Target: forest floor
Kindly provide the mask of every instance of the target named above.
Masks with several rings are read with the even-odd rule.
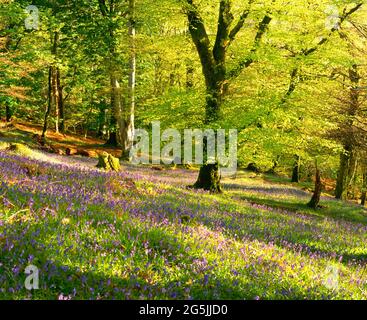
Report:
[[[336,200],[326,194],[322,198],[322,208],[315,211],[306,206],[311,194],[307,191],[278,177],[240,171],[236,178],[223,179],[224,193],[217,195],[187,188],[196,178],[197,170],[165,168],[161,170],[124,163],[120,172],[106,172],[96,168],[96,159],[92,157],[64,156],[31,149],[21,154],[1,149],[1,141],[15,140],[30,145],[32,132],[18,124],[14,129],[0,130],[0,299],[251,299],[367,299],[367,210],[361,206]],[[39,268],[39,290],[25,290],[25,268],[31,264]],[[97,145],[100,141],[75,137],[83,148],[88,146],[100,149]],[[56,137],[53,143],[69,144]]]
[[[47,130],[47,144],[51,146],[56,150],[60,151],[64,155],[67,148],[78,150],[87,150],[92,157],[96,157],[98,152],[105,151],[115,156],[119,157],[122,153],[118,148],[108,147],[104,145],[105,141],[97,138],[87,137],[75,134],[67,134],[57,133],[53,130]],[[18,122],[11,123],[7,125],[5,122],[0,122],[0,140],[1,138],[1,132],[6,139],[15,140],[21,143],[26,143],[26,144],[36,148],[38,146],[34,138],[36,136],[40,137],[42,133],[42,126],[31,124],[24,122],[16,123]]]

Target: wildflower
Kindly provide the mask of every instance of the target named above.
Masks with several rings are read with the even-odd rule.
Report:
[[[68,225],[70,223],[70,219],[68,218],[63,218],[61,222],[63,225]]]

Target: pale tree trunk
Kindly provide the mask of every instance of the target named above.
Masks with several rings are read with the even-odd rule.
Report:
[[[109,29],[109,35],[111,44],[109,48],[111,62],[110,67],[111,99],[111,119],[110,123],[112,128],[109,139],[106,144],[116,146],[120,143],[122,147],[122,155],[125,156],[128,154],[133,142],[134,128],[135,94],[136,61],[135,46],[135,0],[129,0],[129,29],[128,31],[130,47],[129,78],[129,85],[127,104],[122,98],[121,86],[120,88],[117,66],[117,57],[116,48],[113,40],[115,40],[115,28],[111,25]],[[102,15],[108,19],[115,13],[117,3],[112,1],[108,7],[105,0],[99,0],[98,2]]]
[[[41,139],[42,144],[45,144],[46,134],[46,133],[48,126],[48,118],[50,114],[51,110],[52,90],[52,68],[50,65],[48,75],[48,101],[44,117],[44,121],[43,128],[42,132]]]
[[[112,115],[111,118],[112,132],[110,133],[110,137],[108,142],[106,143],[113,146],[117,146],[119,138],[118,133],[118,129],[120,126],[119,121],[120,123],[121,115],[121,101],[122,103],[121,94],[121,88],[118,80],[113,71],[110,77],[111,91],[111,111]]]
[[[57,68],[53,66],[52,69],[51,79],[52,87],[52,96],[51,100],[52,102],[52,106],[54,106],[55,114],[55,129],[56,133],[59,133],[59,117],[60,119],[58,104],[59,106],[59,92],[57,88]]]
[[[64,113],[63,100],[62,89],[60,81],[60,72],[59,68],[55,65],[55,61],[51,67],[51,108],[53,107],[55,111],[55,116],[56,120],[55,125],[55,129],[57,133],[64,131]],[[53,33],[53,39],[51,40],[52,44],[51,52],[54,58],[56,60],[58,52],[59,37],[59,33],[57,31]]]
[[[61,85],[61,79],[60,70],[58,67],[56,70],[56,84],[58,95],[58,102],[56,107],[57,107],[58,112],[59,128],[60,132],[63,133],[65,132],[65,128],[64,109],[64,103],[63,92],[63,88]]]
[[[127,104],[123,106],[124,108],[122,114],[121,124],[120,129],[120,133],[122,149],[122,158],[128,159],[130,150],[133,144],[134,134],[135,95],[136,79],[136,46],[135,11],[135,0],[129,0],[129,31],[128,29],[130,49],[129,68],[128,95]]]

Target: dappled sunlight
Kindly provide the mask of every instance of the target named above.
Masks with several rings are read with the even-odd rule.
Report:
[[[367,224],[332,219],[321,214],[313,215],[306,212],[288,210],[243,200],[239,195],[254,191],[239,186],[220,195],[186,188],[186,184],[170,169],[158,171],[151,168],[130,167],[118,173],[101,171],[93,167],[91,159],[75,159],[70,163],[66,157],[56,156],[66,161],[62,164],[43,161],[2,152],[0,164],[1,188],[1,229],[3,282],[1,295],[26,298],[31,296],[21,285],[24,277],[18,273],[30,262],[39,266],[43,279],[42,290],[33,294],[32,298],[93,298],[97,299],[110,298],[136,299],[153,298],[219,298],[252,299],[259,297],[266,299],[306,298],[323,299],[346,298],[366,298],[365,283]],[[324,273],[329,265],[335,265],[340,271],[339,291],[331,291],[324,286]],[[264,194],[264,199],[278,199],[280,190],[293,200],[293,195],[274,185],[277,193]],[[193,181],[196,173],[179,168],[181,174]],[[37,166],[34,177],[24,169],[25,165]],[[258,196],[263,185],[259,179],[259,190],[253,178],[252,186]]]

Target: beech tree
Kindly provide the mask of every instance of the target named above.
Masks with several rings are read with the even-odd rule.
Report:
[[[240,60],[237,65],[230,70],[227,67],[227,57],[228,49],[244,25],[245,21],[250,14],[253,1],[250,0],[243,12],[238,18],[236,23],[233,26],[234,17],[231,11],[232,7],[232,1],[228,0],[223,0],[219,1],[219,8],[217,28],[214,44],[212,44],[208,35],[207,29],[194,0],[187,0],[184,6],[188,21],[190,34],[195,45],[199,56],[205,81],[206,88],[205,123],[209,124],[218,120],[221,114],[221,106],[231,80],[237,77],[242,71],[250,66],[255,60],[254,56],[260,44],[262,38],[271,20],[270,13],[266,13],[258,25],[256,34],[253,45],[248,55]],[[218,165],[206,163],[201,167],[198,179],[194,187],[220,192],[219,173],[214,171],[218,169]]]

